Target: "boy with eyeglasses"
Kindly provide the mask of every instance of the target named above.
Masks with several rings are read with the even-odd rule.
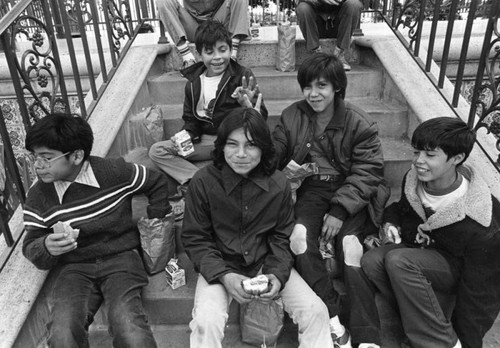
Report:
[[[187,78],[183,111],[184,128],[189,134],[194,146],[195,152],[185,157],[180,157],[173,141],[167,140],[154,144],[149,151],[149,156],[158,167],[182,185],[187,184],[199,168],[191,162],[211,160],[210,153],[213,149],[217,130],[222,121],[231,110],[243,106],[251,106],[256,104],[259,93],[256,79],[251,70],[240,65],[235,61],[231,59],[232,43],[230,35],[222,23],[214,20],[208,20],[198,27],[195,38],[196,49],[202,58],[202,62],[197,63],[182,71],[183,76]],[[262,116],[267,117],[268,112],[262,101],[259,110]]]
[[[52,347],[88,346],[88,328],[101,304],[106,301],[110,329],[115,347],[156,347],[156,343],[144,312],[141,300],[141,290],[149,282],[139,253],[140,239],[136,223],[132,219],[131,199],[134,194],[147,194],[149,201],[148,218],[162,218],[172,211],[167,199],[167,181],[164,175],[136,164],[127,163],[122,159],[106,159],[90,155],[93,143],[93,134],[90,125],[79,116],[64,114],[51,114],[41,119],[28,130],[26,138],[26,149],[34,155],[34,165],[38,179],[28,192],[24,209],[26,236],[23,242],[23,253],[37,268],[57,272],[50,303],[49,337],[48,344]]]

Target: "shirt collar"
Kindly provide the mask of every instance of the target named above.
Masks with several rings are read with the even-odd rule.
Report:
[[[83,165],[79,173],[74,181],[67,181],[59,180],[54,182],[54,186],[56,190],[57,194],[59,198],[59,201],[61,204],[65,193],[69,187],[73,183],[78,183],[89,186],[93,187],[100,188],[100,186],[96,178],[92,168],[89,161],[87,159]]]
[[[226,163],[222,169],[222,174],[223,182],[225,190],[228,195],[235,189],[238,184],[242,181],[246,179],[240,175],[235,173]],[[264,175],[260,173],[253,173],[253,175],[250,175],[248,179],[254,183],[264,191],[269,191],[269,177]]]

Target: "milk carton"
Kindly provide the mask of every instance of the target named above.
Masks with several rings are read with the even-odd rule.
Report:
[[[172,258],[168,263],[165,269],[166,273],[167,282],[173,290],[174,289],[175,289],[182,286],[186,284],[185,277],[185,273],[184,269],[180,268],[177,263],[177,259]]]
[[[176,144],[178,148],[178,155],[185,157],[194,152],[194,148],[189,134],[186,130],[182,130],[174,135],[174,141]]]

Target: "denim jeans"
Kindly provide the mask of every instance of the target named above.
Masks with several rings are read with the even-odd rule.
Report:
[[[314,293],[293,268],[289,279],[280,293],[286,311],[299,328],[299,347],[316,348],[334,348],[330,333],[328,312],[323,302]],[[201,274],[199,275],[196,288],[193,312],[193,318],[189,325],[191,330],[190,343],[190,348],[220,348],[224,335],[225,325],[227,321],[229,308],[232,298],[221,283],[208,284]]]
[[[165,26],[173,41],[177,45],[182,37],[186,39],[190,42],[194,42],[196,30],[199,24],[200,20],[191,16],[189,12],[185,10],[178,0],[156,0],[157,5],[158,15]],[[223,23],[232,36],[249,36],[248,0],[225,0],[213,17],[213,19],[217,20]]]
[[[459,277],[452,269],[447,261],[438,251],[431,249],[407,248],[400,244],[392,244],[379,247],[368,252],[362,257],[362,268],[368,277],[385,298],[399,310],[404,330],[413,348],[423,348],[427,347],[446,348],[452,347],[458,341],[457,336],[453,329],[450,319],[453,307],[454,293]]]
[[[353,342],[358,343],[380,343],[380,325],[376,305],[372,300],[373,296],[372,286],[362,271],[359,263],[363,250],[363,241],[365,236],[374,232],[375,227],[368,216],[367,208],[352,216],[347,217],[335,239],[335,252],[337,260],[342,265],[343,275],[347,296],[348,303],[347,318],[340,318],[344,321],[348,319]],[[326,304],[331,318],[341,313],[340,295],[334,288],[319,249],[319,243],[318,239],[321,233],[324,215],[330,211],[330,199],[343,182],[330,182],[306,180],[299,189],[297,193],[297,201],[295,206],[296,224],[292,238],[299,225],[305,227],[307,248],[303,248],[303,252],[296,253],[295,266],[298,272],[315,292]],[[353,251],[357,254],[358,266],[349,265],[345,263],[346,257],[353,259],[351,255],[346,254]],[[351,250],[345,246],[350,236],[355,236],[354,240],[359,250]]]
[[[144,312],[141,297],[142,288],[149,282],[141,259],[137,251],[126,251],[118,254],[96,259],[92,262],[63,265],[55,282],[50,301],[50,321],[48,325],[49,333],[49,346],[65,348],[76,347],[88,347],[88,329],[99,307],[104,303],[109,324],[109,332],[113,339],[113,347],[156,347],[156,343]]]
[[[154,143],[149,152],[149,156],[154,163],[164,172],[181,184],[184,184],[190,180],[198,170],[199,168],[191,162],[198,161],[205,161],[211,159],[211,152],[214,148],[214,143],[216,136],[203,134],[201,137],[201,142],[194,145],[194,152],[185,158],[178,156],[177,152],[170,140]]]

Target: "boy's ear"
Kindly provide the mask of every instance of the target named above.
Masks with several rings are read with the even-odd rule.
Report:
[[[463,153],[459,153],[461,154],[458,154],[452,157],[453,163],[453,164],[457,165],[463,161],[465,157],[465,154]]]
[[[74,164],[77,165],[81,164],[84,160],[84,151],[82,150],[75,150],[72,155],[73,156]]]

